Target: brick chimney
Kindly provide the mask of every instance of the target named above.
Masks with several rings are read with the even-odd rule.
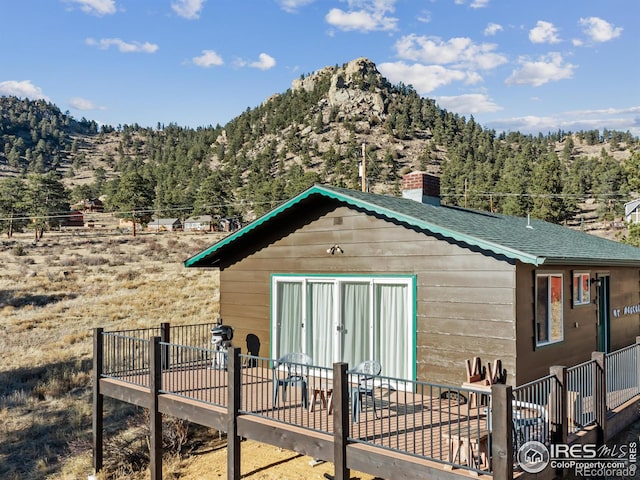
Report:
[[[410,199],[423,203],[435,205],[440,205],[440,182],[439,177],[420,171],[416,171],[402,176],[402,197]]]

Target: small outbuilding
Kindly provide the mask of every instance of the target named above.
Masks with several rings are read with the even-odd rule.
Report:
[[[214,218],[210,215],[202,215],[198,216],[192,216],[188,218],[184,221],[183,228],[184,232],[197,231],[201,231],[210,232],[214,230]]]
[[[159,232],[160,231],[176,231],[182,229],[182,224],[179,218],[158,218],[150,221],[147,225],[147,229],[153,231]]]
[[[640,223],[640,199],[636,199],[631,201],[624,204],[625,212],[625,222],[635,224]]]
[[[82,212],[77,210],[72,210],[67,213],[62,219],[61,226],[66,227],[84,227],[84,217]]]
[[[261,346],[260,355],[275,358],[290,352],[304,352],[312,357],[314,364],[328,366],[340,360],[353,365],[365,359],[377,359],[382,365],[382,375],[454,385],[466,380],[465,360],[476,356],[485,361],[501,360],[509,383],[516,386],[546,375],[552,365],[572,366],[589,359],[593,350],[606,352],[631,344],[640,333],[640,249],[543,221],[440,205],[438,178],[418,171],[403,177],[403,198],[316,185],[185,261],[185,267],[213,267],[220,271],[220,314],[225,323],[234,327],[236,339],[258,336]]]

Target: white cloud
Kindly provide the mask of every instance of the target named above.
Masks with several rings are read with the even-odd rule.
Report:
[[[591,17],[587,18],[580,18],[579,23],[583,28],[584,33],[589,36],[592,41],[597,42],[605,42],[611,40],[620,36],[623,29],[620,27],[615,27],[610,23],[598,17]]]
[[[432,16],[430,11],[425,10],[421,12],[420,12],[416,18],[419,22],[424,23],[430,23],[432,19]]]
[[[171,8],[181,17],[192,20],[193,19],[198,19],[204,3],[207,0],[176,0],[171,3]]]
[[[289,13],[295,13],[298,9],[307,5],[311,3],[316,0],[277,0],[283,10]]]
[[[463,94],[465,95],[453,96],[440,96],[435,98],[439,106],[451,112],[454,112],[462,114],[473,114],[489,112],[494,112],[504,109],[494,102],[485,94]]]
[[[115,0],[65,0],[69,3],[79,4],[81,10],[86,13],[99,16],[113,14],[116,12]]]
[[[552,23],[540,20],[536,23],[536,27],[530,30],[529,34],[529,38],[531,42],[536,43],[557,43],[561,41],[557,33],[557,29]]]
[[[522,68],[513,71],[509,78],[506,79],[505,84],[510,85],[525,85],[540,86],[549,82],[554,81],[572,78],[576,66],[571,64],[565,64],[561,54],[556,52],[552,52],[547,55],[541,57],[537,60],[531,60],[526,57],[520,57],[519,62]]]
[[[473,0],[470,5],[471,8],[483,8],[488,6],[489,2],[489,0]]]
[[[386,15],[395,11],[394,7],[396,0],[348,0],[349,10],[347,11],[337,8],[332,8],[325,17],[326,22],[339,29],[345,31],[359,31],[363,32],[376,31],[387,31],[396,30],[399,19]]]
[[[276,65],[276,60],[268,54],[264,53],[259,53],[259,61],[249,63],[248,66],[262,70],[268,70],[272,68]]]
[[[419,94],[427,94],[442,86],[458,81],[468,84],[475,84],[483,79],[475,72],[465,72],[460,70],[450,69],[437,65],[429,65],[429,66],[418,64],[408,65],[403,62],[395,62],[393,63],[383,63],[378,66],[379,71],[392,83],[396,84],[401,82],[407,85],[412,85]]]
[[[484,35],[487,36],[493,36],[498,32],[503,30],[503,27],[499,24],[493,23],[489,23],[485,29],[484,31]]]
[[[428,37],[411,34],[403,37],[397,41],[395,47],[400,58],[426,63],[447,64],[470,68],[491,69],[507,62],[507,58],[503,55],[493,52],[497,45],[488,43],[476,44],[469,38],[462,37],[452,38],[445,42],[438,37]]]
[[[499,119],[483,123],[485,127],[501,131],[517,131],[534,134],[552,132],[561,129],[566,131],[595,130],[602,130],[606,128],[610,130],[629,131],[633,135],[638,135],[640,131],[640,124],[637,120],[637,116],[640,112],[640,106],[619,109],[615,108],[560,112],[545,116],[524,116]]]
[[[197,57],[192,58],[193,63],[198,66],[207,68],[213,66],[219,66],[224,64],[223,60],[215,51],[211,50],[203,50],[201,55]]]
[[[475,9],[480,8],[484,8],[488,6],[490,0],[471,0],[470,5],[470,7]],[[458,5],[464,5],[466,2],[466,0],[454,0],[454,3]]]
[[[0,82],[0,95],[13,96],[24,98],[28,98],[32,100],[41,99],[49,101],[49,98],[43,94],[42,89],[32,84],[30,80],[17,81],[13,80]]]
[[[619,116],[624,115],[640,115],[640,106],[632,106],[634,107],[620,108],[589,109],[585,109],[576,111],[569,111],[565,113],[569,115],[584,117],[589,116],[615,115]]]
[[[273,68],[276,64],[276,60],[268,54],[264,53],[260,53],[259,60],[252,62],[240,59],[236,60],[234,63],[236,67],[247,67],[256,68],[262,70],[267,70]]]
[[[69,100],[69,105],[73,108],[80,110],[105,110],[105,107],[100,107],[96,105],[90,100],[79,97],[74,97]]]
[[[126,53],[135,53],[139,52],[146,53],[154,53],[159,49],[158,45],[147,42],[142,43],[140,42],[126,42],[118,38],[109,38],[97,40],[88,37],[85,42],[87,45],[94,46],[104,50],[114,46],[121,52]]]

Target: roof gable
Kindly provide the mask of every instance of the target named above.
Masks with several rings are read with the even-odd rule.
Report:
[[[640,249],[635,247],[595,236],[543,221],[447,206],[426,204],[403,198],[356,191],[335,187],[316,185],[298,195],[231,235],[185,261],[185,267],[210,265],[212,258],[223,255],[226,247],[266,223],[277,229],[278,216],[295,207],[302,201],[319,201],[323,198],[331,198],[345,205],[378,215],[405,226],[420,230],[427,234],[434,234],[515,260],[534,265],[574,264],[625,265],[640,266]]]
[[[153,219],[150,223],[149,221],[149,225],[172,225],[180,222],[181,221],[177,218],[159,218],[157,219]]]
[[[192,216],[186,219],[184,223],[210,223],[212,220],[214,218],[210,215],[203,215],[199,216]]]

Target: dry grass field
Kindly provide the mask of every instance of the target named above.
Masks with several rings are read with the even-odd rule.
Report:
[[[22,234],[0,241],[0,479],[87,478],[91,463],[91,386],[92,330],[96,326],[112,329],[156,326],[163,320],[175,324],[208,322],[217,318],[217,278],[213,271],[184,269],[181,261],[216,241],[215,235],[165,234],[119,235],[106,229],[93,231],[47,232],[39,242],[33,243],[31,234]],[[110,415],[107,427],[115,432],[122,431],[135,438],[144,436],[136,433],[144,419],[141,412],[132,412],[128,406],[107,402]],[[123,445],[136,449],[132,442],[117,435],[108,435],[117,445],[114,451],[125,452]],[[132,473],[113,462],[126,462],[127,458],[111,459],[108,463],[115,472]],[[131,452],[131,459],[143,463],[144,452]]]
[[[4,480],[56,479],[69,480],[86,479],[91,472],[91,407],[92,329],[99,326],[108,330],[157,326],[162,322],[189,324],[215,321],[218,317],[218,280],[215,271],[183,268],[183,260],[212,244],[219,238],[215,234],[165,233],[142,233],[135,237],[106,229],[46,232],[40,241],[34,244],[32,234],[21,234],[0,240],[0,478]],[[226,441],[215,431],[166,417],[164,479],[226,478]],[[105,470],[100,479],[148,479],[147,419],[144,411],[114,400],[105,399]],[[246,441],[243,445],[243,479],[313,479],[333,470],[330,463],[311,468],[307,457]],[[368,479],[372,476],[362,475],[355,478]]]

